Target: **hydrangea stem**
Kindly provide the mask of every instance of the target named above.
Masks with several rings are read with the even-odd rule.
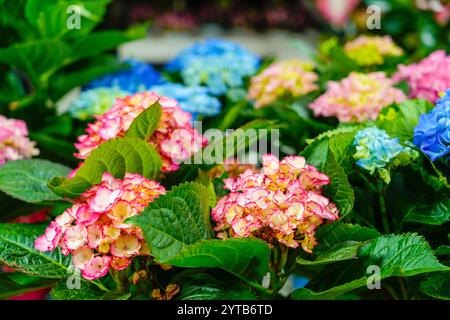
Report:
[[[378,183],[378,187],[379,205],[383,228],[385,232],[385,233],[389,234],[390,233],[390,229],[388,217],[386,210],[385,197],[384,199],[385,193],[385,187],[383,183],[383,181],[379,180]]]

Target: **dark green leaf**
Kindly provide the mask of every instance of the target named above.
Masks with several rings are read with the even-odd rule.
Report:
[[[71,261],[71,257],[65,256],[57,249],[51,252],[41,252],[34,249],[34,242],[36,238],[43,234],[45,230],[45,226],[40,225],[20,224],[0,224],[0,261],[10,267],[17,270],[30,275],[39,276],[43,278],[58,279],[67,277],[69,268]]]
[[[165,261],[175,256],[189,245],[211,237],[211,231],[209,211],[209,207],[211,194],[209,189],[199,183],[191,182],[173,188],[172,191],[156,199],[139,215],[128,220],[137,225],[141,228],[155,258],[160,262]]]
[[[97,300],[101,299],[106,292],[100,289],[95,285],[89,282],[85,281],[80,281],[80,285],[79,289],[76,288],[70,289],[65,281],[60,281],[53,287],[50,293],[51,297],[55,300]]]
[[[193,268],[199,268],[203,267],[214,268],[220,268],[229,272],[244,280],[251,279],[261,279],[268,271],[269,267],[270,249],[266,243],[261,240],[254,238],[234,238],[226,240],[205,240],[189,246],[184,249],[176,255],[166,260],[160,262],[180,267]]]
[[[421,291],[431,297],[438,299],[450,300],[450,272],[449,271],[445,272],[438,272],[430,274],[421,284],[420,287]]]
[[[11,161],[0,167],[0,190],[13,197],[29,203],[39,203],[51,201],[60,200],[61,198],[57,196],[48,188],[47,184],[54,176],[64,176],[71,172],[69,168],[62,165],[45,160],[39,159],[23,160]]]
[[[123,178],[126,173],[137,173],[149,179],[155,179],[159,174],[161,164],[161,160],[155,148],[146,141],[135,138],[126,137],[128,138],[117,138],[109,140],[100,145],[97,149],[93,150],[84,163],[77,171],[74,177],[69,179],[58,177],[51,180],[49,184],[50,189],[60,196],[76,197],[93,185],[100,182],[103,173],[108,172],[117,178]]]
[[[160,106],[159,102],[156,102],[144,111],[133,121],[128,130],[125,137],[134,137],[139,138],[144,140],[148,140],[151,136],[156,128],[159,122],[162,112],[161,106]]]
[[[333,269],[327,267],[320,272],[308,283],[307,288],[299,289],[293,292],[292,297],[295,299],[332,299],[352,290],[365,286],[367,283],[369,266],[378,266],[380,269],[380,275],[381,279],[393,276],[399,276],[403,277],[412,276],[422,273],[450,270],[439,262],[428,244],[422,237],[415,234],[404,234],[402,235],[388,235],[379,237],[364,246],[358,251],[358,260],[347,261],[343,261],[335,265]]]

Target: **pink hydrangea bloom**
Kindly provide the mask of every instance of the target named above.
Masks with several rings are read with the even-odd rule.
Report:
[[[6,161],[30,158],[39,154],[39,150],[35,148],[35,142],[31,142],[28,137],[28,132],[26,124],[24,121],[15,119],[9,119],[0,114],[0,165],[4,164]]]
[[[365,74],[352,72],[349,76],[339,81],[328,81],[327,91],[308,106],[314,111],[314,116],[326,116],[324,117],[336,116],[340,122],[362,122],[368,120],[375,120],[382,108],[392,103],[403,101],[406,97],[400,89],[393,87],[393,81],[387,77],[383,72],[377,72]]]
[[[439,98],[439,94],[449,88],[450,88],[450,55],[447,55],[443,49],[432,53],[427,57],[416,64],[404,65],[398,65],[398,72],[394,74],[393,79],[396,81],[406,80],[409,86],[409,97],[425,99],[433,103],[435,103]]]
[[[224,179],[226,189],[230,190],[229,194],[218,201],[217,205],[212,211],[212,218],[217,224],[215,228],[219,238],[236,237],[258,237],[272,244],[277,241],[295,249],[300,244],[305,251],[312,252],[312,248],[316,245],[315,230],[325,220],[338,220],[338,209],[329,199],[322,195],[322,186],[330,183],[329,178],[314,167],[306,164],[305,159],[299,156],[289,156],[280,161],[274,155],[268,154],[263,157],[263,165],[261,173],[255,173],[251,170],[247,170],[237,178]]]
[[[174,171],[178,169],[180,161],[187,158],[207,144],[207,140],[192,127],[191,121],[191,115],[180,108],[175,100],[160,96],[152,92],[143,92],[118,99],[108,112],[100,116],[96,116],[97,120],[93,123],[89,124],[85,135],[80,136],[75,146],[79,151],[75,156],[81,159],[85,159],[88,155],[102,143],[110,139],[124,135],[129,128],[134,119],[143,111],[158,101],[162,107],[163,112],[159,123],[155,131],[149,141],[160,153],[162,160],[162,171],[167,172]]]
[[[50,251],[59,246],[65,255],[72,254],[74,266],[80,269],[84,278],[91,280],[104,276],[112,268],[118,270],[126,268],[134,256],[150,254],[140,228],[124,222],[127,218],[137,215],[152,201],[160,195],[165,193],[165,188],[154,181],[149,180],[137,174],[126,174],[123,180],[115,179],[110,173],[104,173],[101,183],[93,186],[82,194],[72,206],[51,222],[45,233],[35,240],[35,249],[42,251]]]
[[[285,96],[298,97],[306,94],[318,89],[316,82],[318,78],[317,74],[312,72],[313,66],[303,61],[294,59],[272,64],[258,75],[252,78],[248,96],[255,101],[255,108],[263,107],[273,102],[279,98]]]

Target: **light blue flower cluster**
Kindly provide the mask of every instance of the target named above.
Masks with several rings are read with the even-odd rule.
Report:
[[[178,101],[183,110],[192,114],[194,120],[197,119],[198,115],[209,116],[213,116],[220,113],[221,103],[218,98],[208,95],[209,91],[206,87],[196,86],[189,87],[173,83],[169,83],[153,87],[150,89],[160,95],[172,98]]]
[[[130,94],[130,93],[119,89],[115,87],[106,88],[100,87],[81,92],[78,98],[69,106],[68,113],[73,117],[82,120],[87,120],[91,118],[95,115],[100,115],[108,111],[110,107],[114,104],[117,98],[121,98],[126,96]]]
[[[353,157],[357,159],[356,164],[373,174],[377,170],[381,178],[387,183],[389,183],[390,179],[389,169],[387,169],[389,164],[398,165],[406,164],[412,159],[416,157],[417,152],[414,152],[411,148],[400,145],[398,138],[391,138],[385,131],[375,127],[370,127],[358,131],[354,139],[353,145],[356,146],[356,151]],[[395,163],[392,162],[395,158]]]
[[[244,78],[255,74],[260,63],[260,58],[247,50],[232,42],[218,39],[209,39],[205,41],[197,43],[183,51],[166,66],[166,70],[170,72],[180,72],[183,81],[186,85],[193,86],[203,85],[209,88],[210,92],[215,95],[224,95],[229,88],[242,86]]]
[[[414,131],[414,144],[418,147],[433,161],[439,158],[446,156],[450,159],[450,89],[447,89],[444,95],[437,101],[436,105],[429,113],[421,115],[419,122]]]
[[[151,87],[165,82],[160,73],[150,65],[133,59],[123,61],[131,66],[130,68],[124,71],[108,74],[93,81],[84,87],[88,89],[103,87],[112,87],[133,93],[144,91]]]

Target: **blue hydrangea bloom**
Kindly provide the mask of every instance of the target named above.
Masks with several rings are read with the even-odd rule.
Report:
[[[415,128],[414,133],[414,144],[418,147],[433,161],[444,156],[449,155],[448,157],[450,160],[450,88],[445,93],[436,103],[436,105],[429,113],[421,115],[418,124]]]
[[[131,66],[129,69],[114,73],[108,74],[100,78],[94,80],[83,88],[85,89],[89,89],[101,87],[114,87],[134,94],[138,92],[144,91],[151,87],[165,82],[160,73],[150,65],[133,59],[123,61]]]
[[[196,86],[189,87],[173,83],[169,83],[153,87],[150,89],[158,94],[172,98],[178,101],[183,110],[192,114],[195,120],[199,115],[210,116],[216,115],[220,113],[221,103],[217,98],[209,95],[209,91],[206,87]]]
[[[217,39],[209,39],[203,42],[196,43],[192,46],[184,50],[170,62],[166,66],[166,70],[170,72],[180,72],[183,81],[186,85],[193,86],[203,85],[209,88],[210,92],[215,95],[224,95],[229,88],[242,86],[244,78],[255,74],[260,63],[260,58],[254,54],[246,50],[233,42]]]
[[[100,115],[108,111],[110,107],[114,104],[117,98],[121,98],[126,96],[130,94],[130,93],[119,89],[114,87],[108,88],[100,87],[81,92],[79,96],[76,100],[71,103],[69,107],[68,112],[72,117],[82,120],[86,120],[93,117],[95,115]]]
[[[358,131],[355,137],[353,144],[357,148],[353,158],[357,159],[356,164],[361,167],[369,171],[372,175],[376,169],[384,169],[390,162],[394,158],[402,152],[404,148],[399,143],[399,138],[390,138],[385,131],[374,127],[370,127]]]

